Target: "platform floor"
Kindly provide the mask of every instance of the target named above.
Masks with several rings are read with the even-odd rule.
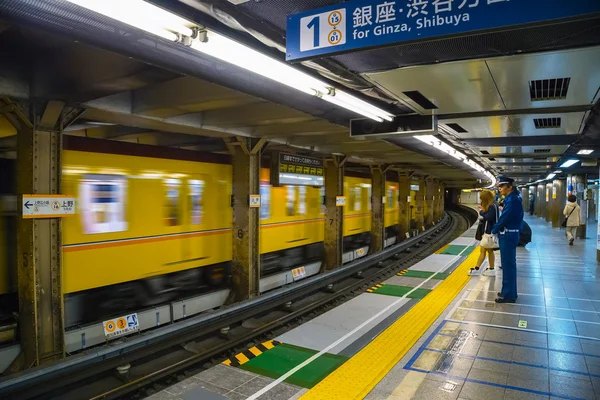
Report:
[[[596,238],[576,241],[575,246],[568,246],[563,232],[552,228],[541,219],[526,217],[533,231],[533,242],[517,252],[519,297],[516,304],[497,304],[493,301],[499,288],[501,270],[497,269],[496,276],[467,277],[466,272],[477,257],[473,228],[435,254],[351,300],[269,342],[257,345],[223,364],[214,367],[150,397],[154,399],[349,399],[353,398],[382,399],[579,399],[600,399],[600,270],[595,258]]]

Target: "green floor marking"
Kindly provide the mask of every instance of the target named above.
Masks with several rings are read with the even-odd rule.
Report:
[[[409,269],[406,273],[401,276],[405,277],[424,278],[426,278],[425,279],[430,277],[430,276],[434,275],[434,272],[411,270]],[[450,274],[442,273],[437,273],[432,279],[442,280],[446,279],[449,275]]]
[[[415,288],[411,287],[385,284],[373,292],[377,294],[387,295],[401,297],[405,295]],[[422,289],[420,288],[415,290],[406,297],[410,298],[414,298],[421,299],[432,291],[428,289]]]
[[[468,255],[478,246],[451,245],[449,247],[439,254],[454,255],[468,256]]]
[[[317,351],[297,346],[286,344],[281,344],[240,366],[239,368],[274,379],[277,379],[312,356],[317,353]],[[347,358],[342,356],[326,353],[315,360],[286,379],[285,382],[310,389],[345,362]]]

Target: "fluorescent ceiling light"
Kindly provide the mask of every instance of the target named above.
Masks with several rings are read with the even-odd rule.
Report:
[[[579,162],[580,161],[576,159],[572,159],[563,163],[559,168],[567,168]]]
[[[588,149],[585,149],[578,151],[577,155],[589,155],[593,153],[594,151],[595,150]]]
[[[546,180],[554,179],[553,178],[557,175],[554,173],[549,174],[546,178]]]
[[[553,172],[556,174],[560,174],[563,172],[561,170],[557,170]]]
[[[206,40],[195,39],[191,40],[191,47],[198,51],[258,74],[308,94],[316,96],[361,115],[379,122],[393,120],[393,115],[356,97],[336,89],[313,77],[284,63],[259,52],[251,48],[213,32],[207,31]],[[172,41],[180,41],[183,36],[194,37],[194,30],[198,26],[163,9],[141,0],[66,0],[72,3],[156,35]]]

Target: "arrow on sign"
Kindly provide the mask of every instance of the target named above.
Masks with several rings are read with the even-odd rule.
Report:
[[[34,204],[29,203],[29,201],[28,201],[23,205],[28,209]]]

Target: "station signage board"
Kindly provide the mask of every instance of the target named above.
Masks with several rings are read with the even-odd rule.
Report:
[[[336,4],[291,15],[287,17],[286,56],[287,61],[307,59],[370,48],[386,46],[421,40],[468,34],[480,31],[499,30],[519,26],[559,20],[585,18],[600,12],[600,2],[596,0],[440,0],[361,0]]]
[[[290,185],[307,186],[324,186],[324,166],[323,159],[301,155],[283,153],[279,153],[274,155],[275,162],[271,164],[271,184],[274,186]]]
[[[397,116],[391,121],[378,122],[368,118],[354,119],[350,121],[350,137],[396,136],[401,134],[406,135],[433,135],[437,134],[437,117],[434,115],[407,115],[405,116]]]
[[[63,195],[22,195],[22,219],[62,218],[75,214],[75,198]]]

